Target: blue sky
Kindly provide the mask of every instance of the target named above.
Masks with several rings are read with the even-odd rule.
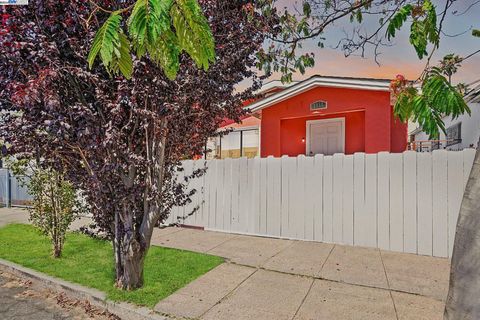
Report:
[[[339,39],[344,36],[344,31],[352,31],[352,26],[348,18],[328,28],[323,36],[327,37],[325,48],[321,49],[316,46],[317,41],[313,41],[304,45],[306,52],[315,52],[316,58],[315,67],[307,71],[305,75],[296,74],[293,79],[300,80],[315,74],[343,76],[364,77],[393,78],[398,74],[403,74],[410,79],[416,79],[424,68],[425,61],[419,60],[413,48],[408,42],[409,30],[409,25],[406,25],[393,41],[391,47],[380,48],[381,54],[379,58],[380,66],[375,63],[373,52],[368,52],[364,58],[357,56],[351,56],[346,58],[340,50],[330,48],[336,45]],[[476,0],[459,0],[452,7],[446,17],[443,30],[446,34],[455,35],[465,32],[466,33],[453,37],[442,35],[440,45],[431,62],[436,62],[448,53],[455,53],[464,56],[480,49],[480,38],[471,37],[471,28],[480,29],[480,3]],[[480,79],[480,53],[466,61],[452,81],[457,82],[463,82],[468,83]],[[378,26],[378,16],[373,19],[366,20],[362,23],[362,27],[371,30]],[[289,0],[281,0],[280,5],[292,6],[296,1]],[[434,1],[437,6],[443,7],[445,1]],[[466,14],[459,15],[471,5],[473,5]]]

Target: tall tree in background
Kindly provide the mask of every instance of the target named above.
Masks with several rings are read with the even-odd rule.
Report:
[[[303,53],[302,46],[305,41],[316,41],[321,49],[326,41],[324,37],[325,30],[340,20],[349,19],[354,29],[345,38],[340,39],[336,47],[344,51],[346,57],[356,52],[365,56],[371,47],[376,61],[383,45],[389,44],[400,29],[410,27],[409,41],[420,59],[426,59],[426,65],[420,76],[415,81],[407,81],[401,74],[392,81],[392,90],[396,98],[394,112],[402,121],[414,120],[433,138],[437,138],[445,128],[442,118],[446,116],[456,117],[470,111],[463,98],[465,91],[465,85],[452,85],[451,78],[462,62],[480,52],[480,49],[462,58],[453,53],[445,57],[438,66],[431,66],[431,60],[440,43],[445,20],[452,14],[452,6],[461,1],[449,0],[434,2],[430,0],[401,0],[395,1],[373,0],[332,0],[326,1],[302,0],[294,10],[286,10],[280,17],[281,31],[277,36],[270,38],[271,45],[259,52],[259,66],[268,72],[273,71],[281,73],[283,81],[291,81],[294,71],[303,72],[314,64],[314,53]],[[480,236],[480,146],[479,146],[463,199],[459,215],[451,267],[450,287],[445,310],[445,319],[476,319],[480,318]],[[379,25],[371,30],[362,27],[363,17],[376,17]],[[466,4],[466,11],[475,9],[479,2],[473,0]],[[265,7],[274,7],[278,1],[266,0]],[[474,28],[471,36],[480,37],[480,31]]]
[[[0,138],[11,147],[7,151],[20,157],[38,156],[50,167],[65,173],[67,179],[84,192],[96,222],[113,237],[117,286],[124,289],[134,289],[142,286],[144,259],[149,247],[154,225],[166,218],[172,205],[185,203],[191,194],[185,193],[184,181],[176,182],[173,178],[176,171],[181,170],[181,159],[203,153],[207,137],[213,136],[224,117],[238,120],[243,113],[242,102],[252,97],[260,82],[253,70],[256,62],[255,54],[261,47],[267,34],[274,34],[274,15],[267,18],[245,0],[213,0],[137,1],[31,0],[29,6],[9,7],[6,29],[0,40],[0,105],[2,109],[0,125]],[[252,85],[244,91],[235,91],[235,85],[250,78]],[[197,170],[190,178],[203,173]],[[96,57],[100,57],[101,63],[95,63]]]

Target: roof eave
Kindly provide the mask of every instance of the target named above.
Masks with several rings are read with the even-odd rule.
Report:
[[[299,83],[286,89],[247,106],[246,108],[252,112],[256,112],[297,95],[316,87],[320,86],[323,87],[329,87],[366,90],[379,91],[390,91],[390,83],[386,81],[342,79],[314,77]]]

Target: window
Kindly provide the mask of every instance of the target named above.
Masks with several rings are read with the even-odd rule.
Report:
[[[259,131],[260,130],[257,129],[253,130],[249,130],[241,131],[242,135],[242,155],[243,157],[252,158],[259,156]]]
[[[461,122],[458,123],[447,128],[447,146],[449,146],[457,144],[461,142],[462,141],[461,134]]]
[[[237,158],[244,157],[253,158],[259,155],[259,129],[255,128],[249,129],[239,129],[231,132],[221,137],[217,137],[209,139],[206,147],[209,151],[206,156],[206,160],[214,159]]]
[[[221,143],[220,154],[222,159],[227,158],[237,158],[241,157],[241,131],[233,131],[222,137],[221,138]]]

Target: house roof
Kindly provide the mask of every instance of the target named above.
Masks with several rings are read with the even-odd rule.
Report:
[[[263,84],[263,85],[260,90],[257,91],[260,93],[267,93],[272,91],[276,89],[284,89],[292,86],[298,83],[298,81],[293,81],[290,83],[283,83],[279,80],[273,80]]]
[[[255,102],[247,106],[246,108],[253,112],[258,111],[290,98],[316,87],[326,87],[345,88],[380,91],[390,91],[390,84],[391,80],[387,79],[359,78],[344,77],[324,76],[319,76],[317,75],[310,78],[292,85],[279,92],[273,94]]]
[[[476,85],[473,89],[468,92],[464,98],[467,103],[479,103],[480,101],[480,79],[478,80],[473,82],[469,84],[469,86]]]

